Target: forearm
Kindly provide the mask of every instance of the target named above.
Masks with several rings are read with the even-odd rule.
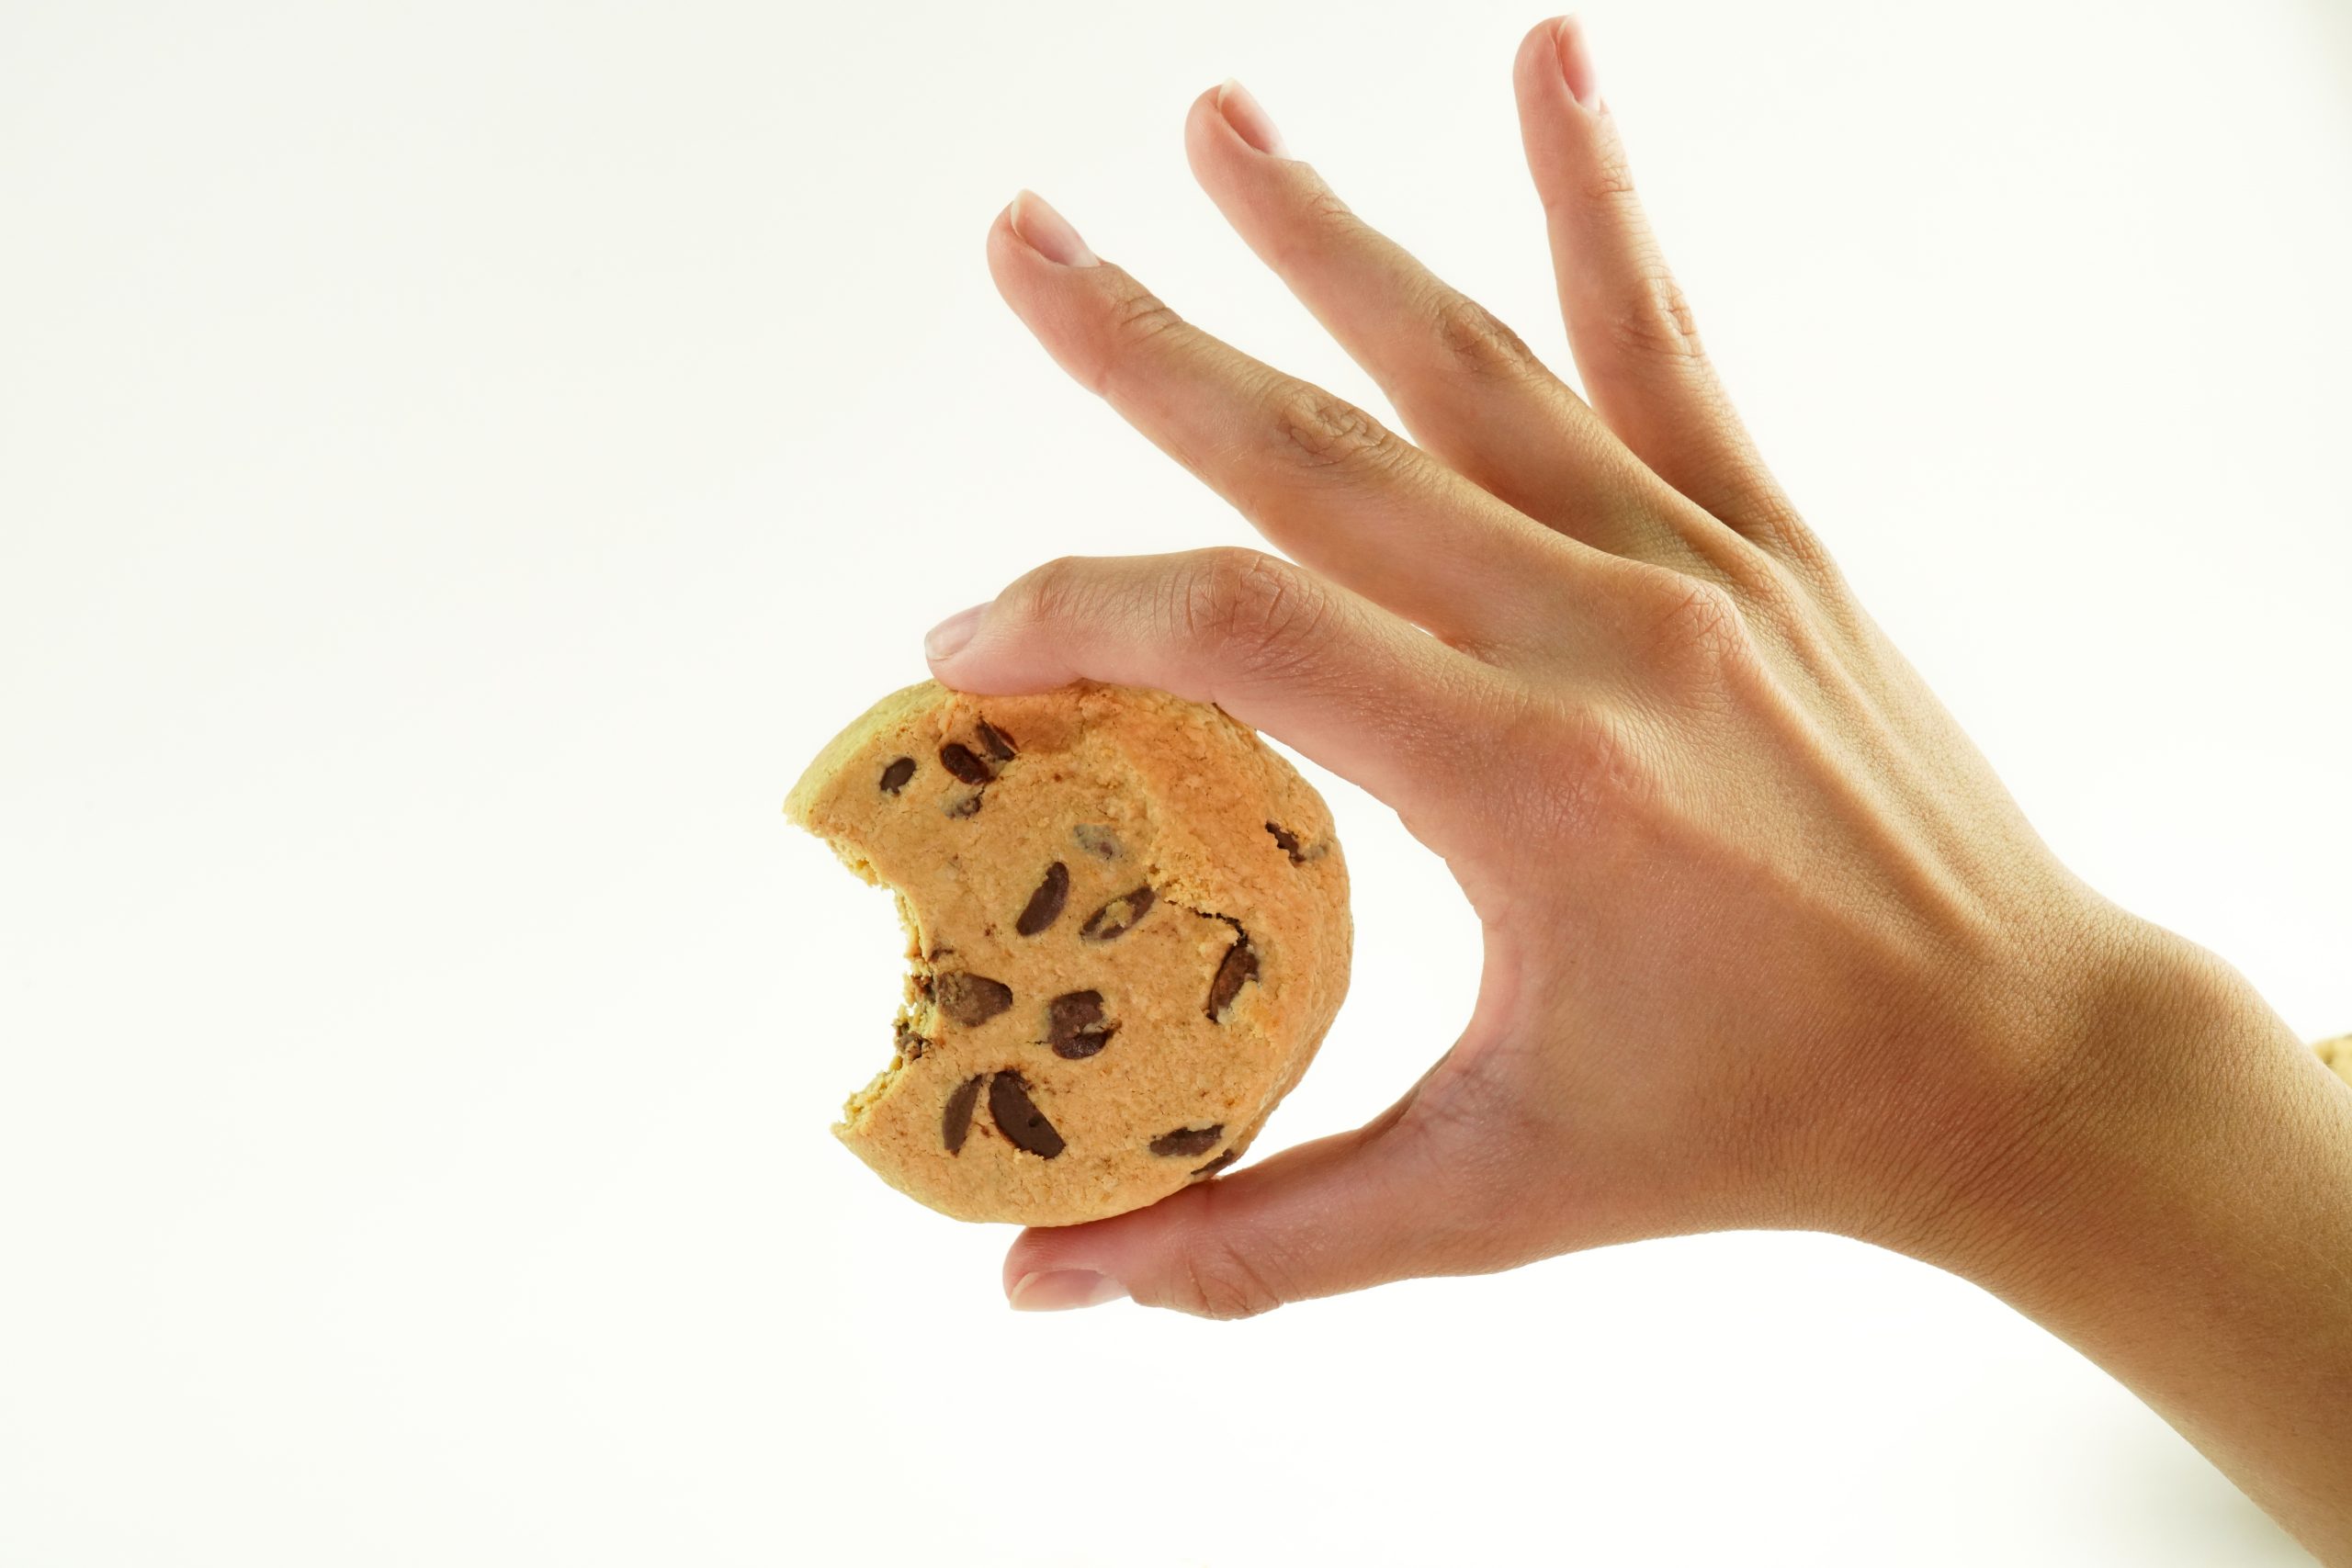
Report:
[[[2148,1403],[2326,1563],[2352,1563],[2352,1097],[2236,976],[2197,956],[2149,984],[2136,984],[2047,1088],[2036,1125],[1966,1228],[1947,1238],[1941,1262],[1984,1285],[2089,1356]]]

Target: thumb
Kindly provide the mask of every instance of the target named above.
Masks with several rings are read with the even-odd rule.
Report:
[[[1469,1260],[1485,1227],[1430,1145],[1428,1127],[1408,1112],[1392,1111],[1363,1128],[1295,1146],[1246,1170],[1191,1187],[1143,1210],[1080,1225],[1026,1230],[1012,1247],[1003,1272],[1008,1300],[1018,1310],[1061,1310],[1123,1299],[1214,1318],[1250,1317],[1288,1303],[1433,1273],[1467,1272],[1497,1266]]]

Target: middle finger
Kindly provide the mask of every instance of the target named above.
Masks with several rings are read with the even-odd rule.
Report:
[[[1438,462],[1337,396],[1279,372],[1184,322],[1121,268],[1100,262],[1051,208],[1025,191],[991,228],[988,254],[1000,291],[1065,370],[1109,400],[1129,423],[1230,502],[1295,559],[1460,646],[1483,650],[1539,647],[1556,640],[1562,597],[1581,598],[1607,558],[1538,524]]]

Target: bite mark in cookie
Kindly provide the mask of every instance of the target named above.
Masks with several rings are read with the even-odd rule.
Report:
[[[1150,692],[1084,684],[1032,696],[973,698],[927,683],[888,698],[828,747],[795,789],[786,809],[864,876],[896,892],[911,962],[888,1069],[852,1100],[835,1134],[888,1181],[957,1218],[1051,1224],[1077,1223],[1139,1207],[1224,1169],[1240,1156],[1311,1057],[1344,991],[1350,942],[1345,873],[1322,802],[1279,757],[1217,709]]]

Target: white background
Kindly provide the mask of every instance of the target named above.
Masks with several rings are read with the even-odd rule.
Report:
[[[1190,183],[1178,129],[1195,92],[1238,73],[1348,197],[1552,353],[1560,336],[1507,82],[1524,7],[1354,4],[130,6],[5,0],[0,37],[0,1562],[12,1564],[1608,1562],[2216,1564],[2299,1560],[2252,1506],[2116,1384],[1971,1286],[1829,1237],[1747,1234],[1648,1245],[1210,1325],[1131,1308],[1016,1317],[998,1294],[1003,1229],[957,1226],[888,1192],[826,1134],[840,1101],[884,1060],[899,940],[890,909],[776,812],[806,757],[879,692],[920,676],[920,632],[1044,558],[1247,540],[1248,527],[1057,373],[992,294],[983,230],[1024,183],[1207,327],[1351,395],[1373,396]],[[1654,216],[1764,446],[1877,614],[1982,742],[2063,856],[2110,895],[2231,956],[2307,1036],[2352,1029],[2346,350],[2352,350],[2352,12],[2337,0],[2202,5],[1618,0],[1589,19]],[[1386,1104],[1454,1034],[1475,989],[1476,932],[1444,874],[1363,795],[1325,779],[1351,854],[1362,936],[1352,1001],[1270,1143],[1348,1126]]]

